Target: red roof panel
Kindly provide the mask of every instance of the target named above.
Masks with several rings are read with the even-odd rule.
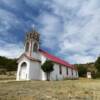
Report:
[[[70,64],[67,62],[51,54],[50,54],[47,52],[41,49],[39,51],[46,57],[54,62],[58,63],[67,67],[73,68],[75,67],[71,64]]]

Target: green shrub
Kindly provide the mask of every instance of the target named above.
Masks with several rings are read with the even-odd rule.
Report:
[[[51,80],[50,79],[50,73],[54,70],[53,67],[53,62],[48,60],[41,66],[41,67],[44,72],[45,72],[47,77],[47,81]]]

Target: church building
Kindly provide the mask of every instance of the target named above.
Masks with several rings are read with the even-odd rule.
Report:
[[[73,79],[80,77],[78,75],[78,71],[76,67],[75,69],[75,66],[51,54],[46,51],[42,50],[39,45],[40,40],[39,36],[40,37],[39,33],[34,30],[32,32],[28,32],[26,36],[25,43],[25,47],[24,47],[25,49],[23,54],[19,57],[18,62],[18,67],[17,71],[16,80],[46,80],[46,73],[41,69],[41,65],[45,63],[46,60],[49,60],[53,62],[54,63],[53,65],[53,69],[54,69],[50,74],[50,80],[62,80],[66,78]]]

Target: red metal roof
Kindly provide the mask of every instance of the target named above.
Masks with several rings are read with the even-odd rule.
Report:
[[[46,57],[54,62],[58,63],[59,64],[63,65],[67,67],[73,68],[75,67],[71,64],[70,64],[67,62],[51,54],[50,54],[47,52],[41,49],[39,51]]]

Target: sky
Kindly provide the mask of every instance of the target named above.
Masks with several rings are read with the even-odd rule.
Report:
[[[35,28],[40,34],[40,38],[41,42],[40,48],[41,48],[71,63],[83,63],[94,62],[100,54],[100,0],[0,0],[0,54],[1,56],[5,56],[11,58],[16,58],[20,56],[24,51],[24,43],[25,33],[32,30],[35,26]]]

